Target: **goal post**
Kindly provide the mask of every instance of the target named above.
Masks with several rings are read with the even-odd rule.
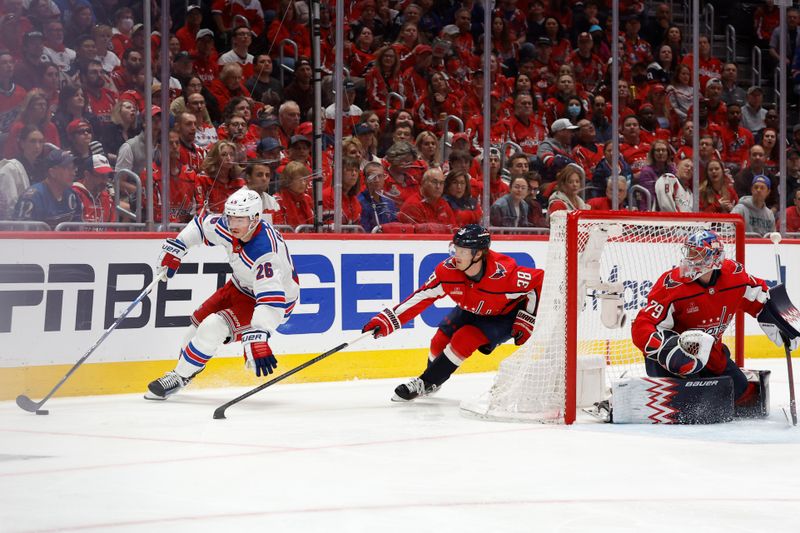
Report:
[[[717,232],[724,246],[726,258],[744,263],[744,225],[741,217],[721,214],[686,213],[583,211],[555,212],[551,218],[551,231],[544,263],[545,275],[537,313],[536,325],[531,339],[501,363],[491,389],[479,398],[462,402],[461,409],[468,414],[488,419],[570,424],[574,422],[580,397],[584,397],[589,375],[602,377],[602,390],[609,389],[612,381],[624,376],[645,376],[643,356],[631,341],[630,326],[638,311],[647,304],[647,295],[659,276],[678,264],[681,248],[689,234],[701,229],[711,229]],[[743,363],[743,314],[739,311],[723,337],[740,367]]]

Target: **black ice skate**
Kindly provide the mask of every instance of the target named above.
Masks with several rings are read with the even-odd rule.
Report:
[[[440,387],[437,385],[427,383],[419,378],[415,378],[405,384],[400,385],[394,390],[394,395],[390,400],[397,402],[405,402],[414,400],[418,397],[431,395],[438,391]]]
[[[594,403],[592,407],[583,409],[584,412],[591,415],[601,421],[607,423],[613,423],[613,409],[608,400],[604,400],[599,402]]]
[[[174,371],[170,371],[160,378],[151,382],[148,386],[148,391],[144,396],[145,399],[154,400],[165,400],[169,396],[177,392],[181,389],[188,385],[194,376],[187,378],[183,378]]]

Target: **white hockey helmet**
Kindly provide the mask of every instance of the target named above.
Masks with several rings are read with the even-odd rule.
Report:
[[[260,219],[263,208],[263,202],[260,194],[252,190],[243,187],[229,196],[225,203],[224,210],[225,217],[248,217],[250,220],[250,231],[254,230]]]
[[[722,242],[714,231],[708,230],[698,230],[688,237],[682,248],[683,257],[680,263],[680,275],[693,281],[707,272],[721,268],[724,258],[724,247]]]

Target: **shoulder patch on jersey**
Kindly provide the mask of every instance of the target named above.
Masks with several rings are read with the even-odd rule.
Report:
[[[506,276],[507,271],[506,269],[501,263],[497,262],[495,263],[496,269],[497,270],[488,277],[491,279],[500,279]]]
[[[738,274],[744,271],[744,269],[743,265],[737,262],[733,261],[731,262],[734,264],[734,268],[733,272],[734,274]]]
[[[672,275],[670,272],[665,278],[663,283],[664,287],[668,289],[672,289],[680,286],[683,285],[683,282],[675,280],[672,279]]]
[[[453,270],[457,269],[453,258],[449,258],[444,261],[443,261],[442,265],[446,268]]]

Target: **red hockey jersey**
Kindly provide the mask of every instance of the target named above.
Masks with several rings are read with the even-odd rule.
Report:
[[[487,255],[486,270],[479,282],[472,281],[461,270],[457,269],[452,258],[447,259],[438,265],[426,283],[393,309],[401,323],[405,323],[419,314],[438,299],[448,296],[463,310],[479,315],[502,315],[511,312],[522,300],[527,298],[527,308],[535,313],[541,291],[544,270],[520,266],[510,257],[490,250]]]
[[[678,334],[691,329],[699,329],[715,337],[716,341],[706,366],[714,374],[721,374],[726,366],[726,357],[722,349],[722,336],[738,310],[742,310],[754,316],[758,315],[768,297],[768,289],[764,280],[749,275],[741,264],[730,260],[725,260],[720,270],[715,274],[709,286],[704,286],[698,281],[688,281],[680,276],[679,268],[675,268],[661,275],[648,296],[648,305],[640,310],[632,325],[632,336],[634,344],[645,354],[657,352],[662,338],[657,332],[672,331]]]

